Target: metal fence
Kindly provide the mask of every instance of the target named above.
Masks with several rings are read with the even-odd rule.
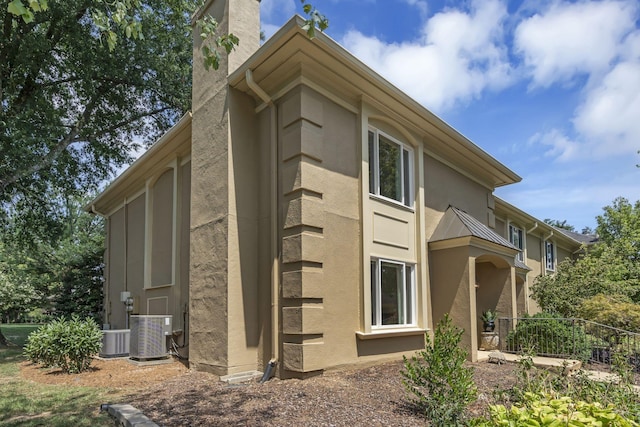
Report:
[[[636,373],[640,373],[640,334],[577,318],[548,318],[529,317],[525,318],[498,318],[498,325],[499,343],[501,351],[515,354],[530,353],[541,356],[564,358],[574,358],[589,364],[611,365],[616,357],[630,364]]]

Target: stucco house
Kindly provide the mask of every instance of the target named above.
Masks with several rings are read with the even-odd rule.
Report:
[[[481,311],[491,307],[507,318],[538,310],[527,291],[537,274],[552,274],[559,261],[580,251],[581,243],[494,196],[495,188],[520,181],[520,177],[380,76],[323,33],[310,41],[296,16],[260,47],[259,0],[212,0],[202,8],[220,21],[222,30],[236,34],[242,42],[216,72],[204,70],[198,36],[194,42],[192,110],[92,202],[89,209],[107,218],[104,322],[114,329],[125,327],[127,315],[119,293],[127,290],[134,299],[134,314],[172,314],[174,335],[193,368],[226,374],[262,369],[274,359],[279,377],[306,377],[339,366],[395,359],[424,347],[424,337],[446,312],[465,330],[463,342],[473,360],[477,359]]]

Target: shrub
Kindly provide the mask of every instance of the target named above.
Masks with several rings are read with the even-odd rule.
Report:
[[[444,319],[437,326],[432,343],[429,334],[425,335],[425,350],[417,352],[411,359],[404,358],[404,368],[401,372],[405,389],[412,395],[410,401],[430,419],[432,426],[455,426],[462,425],[464,412],[469,403],[475,400],[477,393],[477,389],[473,381],[473,368],[463,366],[467,356],[467,352],[459,347],[460,341],[463,331],[453,325],[449,316],[445,315]]]
[[[615,412],[613,405],[604,406],[598,403],[589,403],[579,400],[575,401],[569,396],[554,397],[532,393],[527,393],[521,405],[514,405],[509,409],[502,405],[490,405],[490,420],[475,420],[472,425],[481,427],[500,426],[555,426],[632,427],[638,427],[640,424]]]
[[[582,302],[578,311],[580,316],[585,319],[617,328],[633,332],[640,332],[640,305],[632,303],[627,297],[616,295],[606,295],[600,294]]]
[[[76,373],[86,371],[89,367],[93,356],[97,354],[101,348],[102,334],[95,322],[89,318],[82,320],[75,316],[71,320],[57,319],[41,327],[29,335],[24,351],[26,357],[34,363],[40,364],[46,367],[60,367],[64,373]]]
[[[509,348],[517,351],[526,348],[532,348],[534,353],[542,355],[561,355],[575,357],[582,361],[587,361],[591,356],[591,345],[587,335],[583,329],[569,320],[557,319],[546,313],[539,313],[519,322],[515,331],[509,332],[508,339]]]

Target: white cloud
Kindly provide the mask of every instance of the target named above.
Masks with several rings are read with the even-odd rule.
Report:
[[[525,65],[533,79],[534,86],[547,87],[554,83],[567,83],[578,74],[592,74],[606,71],[612,62],[620,53],[619,48],[625,35],[635,28],[635,21],[638,9],[637,3],[632,1],[600,1],[571,3],[555,2],[545,11],[522,21],[516,28],[514,46],[515,50],[524,57]]]
[[[260,1],[260,10],[261,18],[264,22],[262,24],[267,23],[269,24],[273,22],[271,21],[279,16],[279,15],[290,16],[294,15],[296,12],[296,0],[269,0],[265,1]]]
[[[344,35],[343,44],[362,60],[420,102],[439,112],[478,97],[487,89],[500,89],[512,83],[512,69],[507,58],[507,49],[503,42],[502,21],[507,18],[506,6],[497,0],[485,1],[474,1],[468,12],[456,9],[449,9],[435,15],[426,21],[422,29],[422,36],[419,40],[397,44],[388,44],[374,37],[353,30]]]
[[[426,17],[428,13],[428,2],[425,0],[402,0],[409,5],[417,8],[419,12],[421,17]]]
[[[569,161],[580,155],[581,145],[579,142],[573,140],[567,136],[561,131],[561,130],[555,129],[542,133],[538,133],[531,137],[529,143],[542,145],[550,148],[546,148],[543,155],[547,157],[552,157],[560,161]]]
[[[589,141],[594,141],[597,145],[594,150],[595,155],[606,155],[637,151],[640,147],[640,62],[624,62],[618,64],[602,79],[601,83],[589,91],[584,102],[577,110],[574,120],[574,125],[577,131]]]

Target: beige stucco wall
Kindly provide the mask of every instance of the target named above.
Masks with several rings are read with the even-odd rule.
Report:
[[[360,323],[360,280],[361,276],[359,203],[360,193],[357,117],[308,87],[298,86],[281,99],[278,105],[279,183],[282,266],[282,376],[298,376],[334,365],[352,363],[356,360],[355,333]]]
[[[105,284],[105,302],[104,309],[105,311],[104,322],[110,325],[111,329],[125,329],[125,312],[120,301],[120,292],[125,289],[126,261],[124,256],[126,243],[124,226],[125,220],[124,208],[121,208],[108,217],[107,222],[107,236],[108,248],[105,261],[108,273]]]
[[[258,234],[258,184],[257,127],[253,100],[246,95],[230,89],[227,84],[226,76],[245,61],[259,46],[259,2],[255,0],[232,0],[228,1],[212,1],[205,12],[213,15],[219,23],[220,32],[232,32],[243,41],[227,58],[223,54],[219,70],[213,72],[205,69],[201,51],[201,42],[195,30],[193,70],[192,109],[192,164],[191,187],[190,266],[190,363],[195,368],[225,374],[256,369],[259,342],[257,294]]]
[[[184,229],[189,220],[188,206],[190,165],[188,161],[178,167],[179,159],[174,159],[165,167],[147,176],[140,176],[137,185],[133,185],[128,195],[123,198],[122,207],[115,209],[108,217],[107,237],[108,247],[105,259],[107,271],[105,287],[105,323],[109,324],[111,329],[124,329],[128,323],[125,306],[120,300],[121,291],[129,291],[134,301],[132,314],[168,314],[173,316],[172,330],[184,331],[184,304],[187,300],[188,278],[188,254],[188,243],[176,229]],[[180,245],[175,244],[174,236],[181,236]],[[174,189],[174,180],[181,183],[180,187]],[[174,276],[174,269],[181,273]],[[179,210],[181,215],[174,217]],[[181,339],[181,345],[186,343]]]
[[[472,360],[478,347],[477,338],[475,279],[475,262],[470,262],[470,253],[468,245],[447,249],[431,250],[429,259],[431,276],[431,296],[434,326],[448,313],[454,323],[465,331],[462,337],[461,346],[469,350]]]
[[[466,212],[484,224],[488,224],[488,216],[490,211],[488,206],[491,193],[489,189],[429,155],[424,153],[424,174],[426,229],[426,239],[429,240],[443,214],[450,205]]]
[[[173,196],[174,174],[176,172],[173,168],[165,171],[158,177],[149,191],[151,212],[151,274],[149,286],[161,286],[173,283],[173,261],[172,257],[173,249],[173,219],[174,215],[173,208]]]

